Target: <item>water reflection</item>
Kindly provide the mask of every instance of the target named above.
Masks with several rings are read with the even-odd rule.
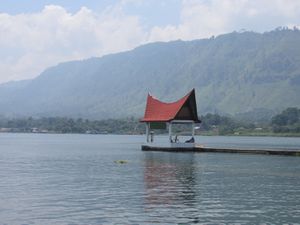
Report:
[[[251,156],[246,156],[227,154],[205,154],[179,153],[169,153],[147,152],[144,156],[144,208],[150,223],[159,221],[163,224],[181,223],[186,224],[196,223],[201,224],[217,224],[224,223],[257,224],[263,222],[273,224],[281,224],[289,221],[296,224],[299,219],[299,181],[298,177],[299,159],[291,157]]]
[[[187,154],[182,154],[180,153],[174,154],[150,152],[145,154],[144,178],[145,192],[145,210],[153,215],[156,215],[162,218],[169,216],[170,218],[170,209],[171,207],[177,219],[182,219],[182,222],[199,222],[196,214],[197,210],[197,190],[196,186],[197,182],[196,167],[195,159],[193,153]]]

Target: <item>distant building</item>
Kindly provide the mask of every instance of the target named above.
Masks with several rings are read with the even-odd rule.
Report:
[[[0,128],[0,132],[11,132],[12,130],[12,128]]]
[[[31,128],[31,132],[34,133],[39,133],[39,129],[37,128]]]

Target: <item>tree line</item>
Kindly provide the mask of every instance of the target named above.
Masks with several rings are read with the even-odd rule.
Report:
[[[30,117],[28,118],[6,119],[0,120],[0,128],[2,131],[21,132],[48,133],[77,133],[100,134],[105,134],[109,133],[120,134],[141,133],[144,127],[134,118],[118,119],[94,120],[85,119],[79,118],[80,119],[75,119],[64,117],[54,117],[34,118]]]
[[[258,123],[248,122],[244,120],[240,120],[227,116],[223,116],[216,114],[207,114],[202,117],[202,131],[211,131],[215,130],[218,134],[222,135],[235,134],[261,134],[265,133],[266,135],[274,133],[275,134],[283,133],[290,134],[300,134],[300,109],[295,107],[291,107],[284,110],[280,113],[276,115],[271,118],[270,122],[265,123],[265,122]]]
[[[277,133],[284,132],[300,133],[300,109],[292,107],[286,109],[279,114],[273,117],[271,121],[271,126],[272,124],[273,131]]]
[[[141,134],[145,132],[145,126],[139,122],[139,120],[135,118],[97,120],[81,119],[83,118],[75,119],[64,117],[53,117],[35,118],[30,117],[26,118],[20,118],[10,119],[0,118],[0,132],[23,132],[46,133],[77,133],[100,134]],[[196,134],[217,135],[257,135],[264,134],[268,135],[284,133],[287,134],[300,134],[300,109],[293,107],[295,108],[287,108],[280,113],[272,117],[270,123],[254,123],[236,119],[232,117],[216,114],[209,113],[201,117],[201,122],[200,129],[196,130]],[[184,126],[176,128],[178,132],[184,128]],[[159,133],[168,132],[166,131],[160,131]]]

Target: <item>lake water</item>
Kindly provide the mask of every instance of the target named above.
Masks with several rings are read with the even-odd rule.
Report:
[[[145,139],[141,136],[92,135],[16,134],[0,134],[0,225],[21,224],[174,224],[254,224],[262,223],[269,224],[300,224],[300,157],[212,153],[188,153],[142,152],[139,147]],[[300,149],[300,138],[213,137],[197,137],[197,141],[209,146],[273,148]],[[126,164],[116,164],[115,160],[128,160]]]

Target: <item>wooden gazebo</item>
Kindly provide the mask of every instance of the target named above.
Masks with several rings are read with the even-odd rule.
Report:
[[[192,136],[192,140],[194,140],[194,132],[195,124],[202,122],[198,118],[196,101],[195,94],[195,90],[193,89],[186,95],[177,101],[171,103],[167,103],[163,102],[148,94],[145,112],[144,117],[139,121],[146,123],[146,131],[147,143],[152,142],[151,133],[151,129],[164,128],[168,128],[169,134],[169,139],[171,144],[176,145],[172,139],[172,124],[179,123],[191,124],[192,132],[191,131]]]

